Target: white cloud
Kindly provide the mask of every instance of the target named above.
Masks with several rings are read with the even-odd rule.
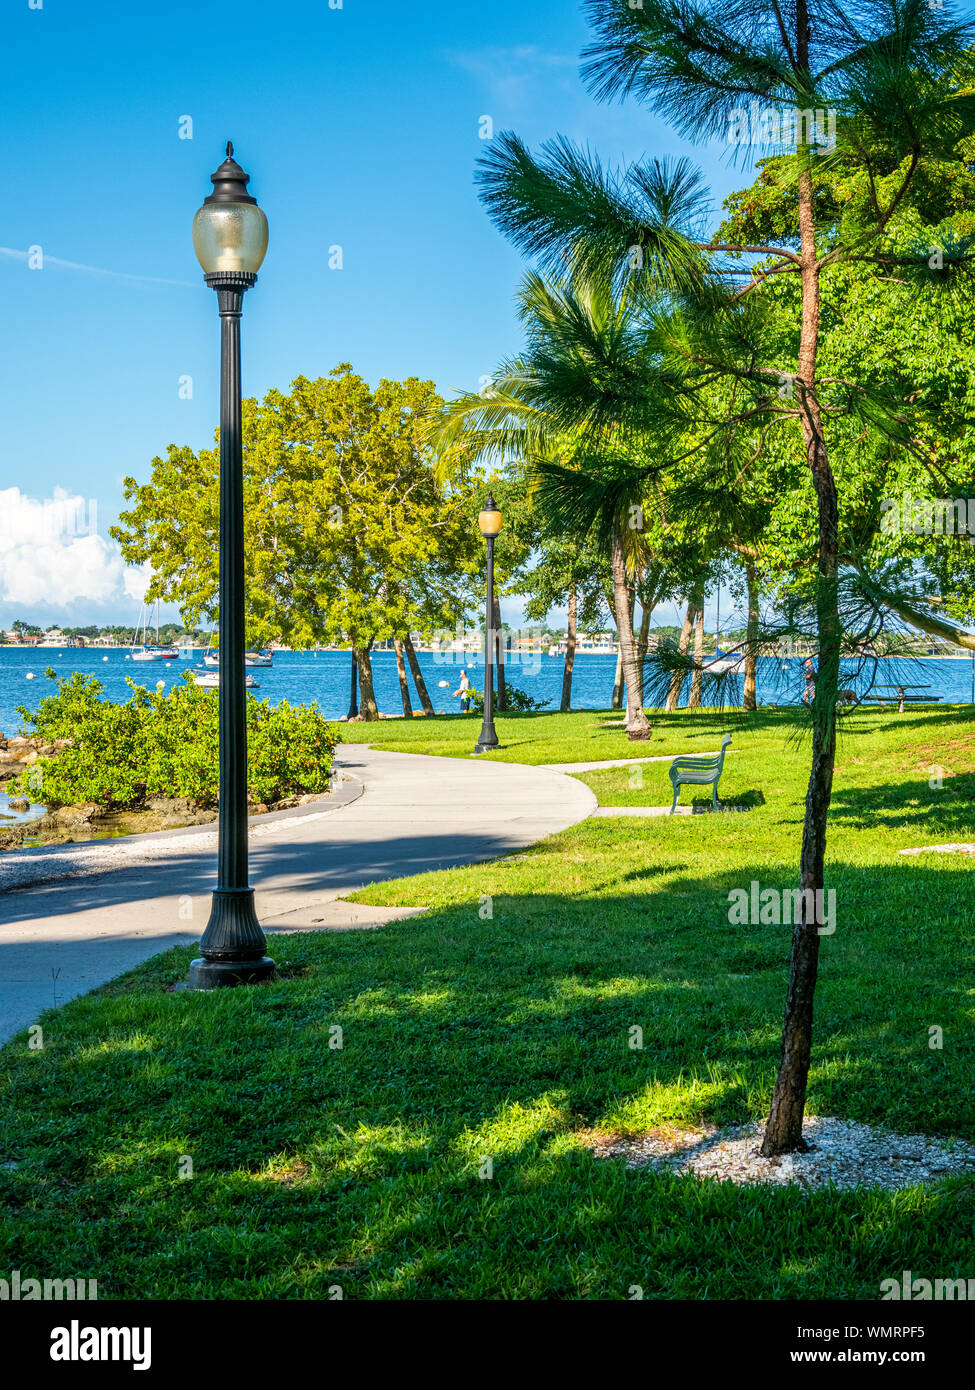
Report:
[[[142,596],[146,582],[141,570],[127,570],[116,545],[97,533],[97,504],[58,486],[50,498],[34,498],[13,487],[0,490],[0,601],[27,607],[66,610],[79,603],[101,605]]]
[[[157,277],[133,274],[95,267],[48,255],[41,249],[42,258],[37,269],[53,266],[59,269],[80,272],[91,275],[123,280],[132,283],[152,283],[194,288],[198,288],[198,283]],[[0,257],[23,262],[27,262],[30,258],[27,251],[15,248],[0,247]]]
[[[496,46],[463,52],[453,51],[447,54],[448,60],[455,66],[469,73],[485,85],[490,99],[502,113],[520,108],[532,91],[556,83],[561,86],[569,86],[568,73],[575,75],[579,64],[578,56],[547,52],[534,45]]]
[[[147,563],[137,567],[126,568],[123,574],[123,584],[125,594],[140,603],[144,601],[146,590],[152,577],[151,565]]]

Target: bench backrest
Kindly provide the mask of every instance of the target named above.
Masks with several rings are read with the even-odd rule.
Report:
[[[727,747],[732,741],[732,735],[724,735],[719,754],[710,756],[696,755],[682,755],[673,760],[670,767],[671,781],[677,780],[690,783],[706,782],[720,777]]]

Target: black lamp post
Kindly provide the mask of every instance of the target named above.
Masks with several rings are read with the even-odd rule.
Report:
[[[247,744],[246,721],[240,338],[240,321],[244,293],[254,285],[268,245],[267,218],[247,191],[249,177],[233,159],[233,145],[228,141],[226,160],[210,178],[215,188],[194,217],[193,242],[207,284],[217,292],[221,327],[219,601],[219,801],[217,886],[213,895],[210,916],[201,941],[201,957],[190,963],[189,988],[206,989],[250,983],[269,977],[275,963],[265,955],[266,940],[256,915],[253,892],[248,883],[247,808]]]
[[[350,701],[347,719],[350,720],[356,718],[358,714],[357,681],[357,665],[354,648],[351,644],[350,638],[351,671],[350,676]]]
[[[481,753],[499,746],[493,720],[494,651],[496,635],[493,629],[494,589],[494,542],[502,527],[502,515],[496,506],[493,495],[489,495],[485,507],[478,515],[478,526],[486,541],[487,553],[486,621],[484,693],[484,706],[482,727],[474,753]]]

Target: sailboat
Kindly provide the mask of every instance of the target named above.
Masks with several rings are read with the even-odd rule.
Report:
[[[144,662],[150,661],[154,662],[174,659],[178,659],[178,650],[172,646],[159,645],[159,602],[157,598],[155,619],[156,637],[155,645],[149,645],[147,639],[147,623],[148,613],[147,606],[143,603],[140,615],[142,634],[142,645],[137,647],[139,628],[138,622],[134,633],[133,644],[130,655],[133,661]]]
[[[273,658],[271,654],[266,654],[255,651],[249,651],[244,654],[245,666],[252,667],[271,667],[273,663]],[[214,652],[209,650],[204,656],[204,666],[213,669],[220,669],[219,651]]]
[[[716,675],[728,673],[739,673],[745,666],[745,655],[727,655],[722,652],[720,646],[720,584],[717,594],[716,630],[715,635],[715,659],[704,664],[703,669],[710,674]]]
[[[220,681],[220,672],[201,672],[192,674],[193,684],[205,689],[219,689]],[[247,689],[259,688],[256,678],[250,674],[245,674],[244,684]]]

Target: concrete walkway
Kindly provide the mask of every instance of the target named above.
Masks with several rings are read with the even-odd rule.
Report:
[[[351,779],[335,801],[253,819],[251,830],[251,882],[257,891],[258,915],[268,931],[360,927],[407,914],[335,903],[335,899],[369,883],[492,859],[512,852],[589,817],[597,800],[585,785],[548,768],[385,752],[360,745],[339,745],[335,766]],[[47,849],[11,851],[2,856],[3,883],[14,884],[18,875],[30,884],[0,891],[0,1041],[32,1023],[40,1012],[106,982],[162,950],[197,939],[205,928],[215,876],[216,832],[208,826],[188,830]]]
[[[584,762],[574,762],[546,764],[550,769],[570,774],[614,768],[628,767],[634,764],[657,763],[670,763],[678,756],[713,757],[720,756],[720,749],[711,752],[694,750],[689,754],[670,754]],[[729,747],[726,751],[730,753],[737,751]]]

